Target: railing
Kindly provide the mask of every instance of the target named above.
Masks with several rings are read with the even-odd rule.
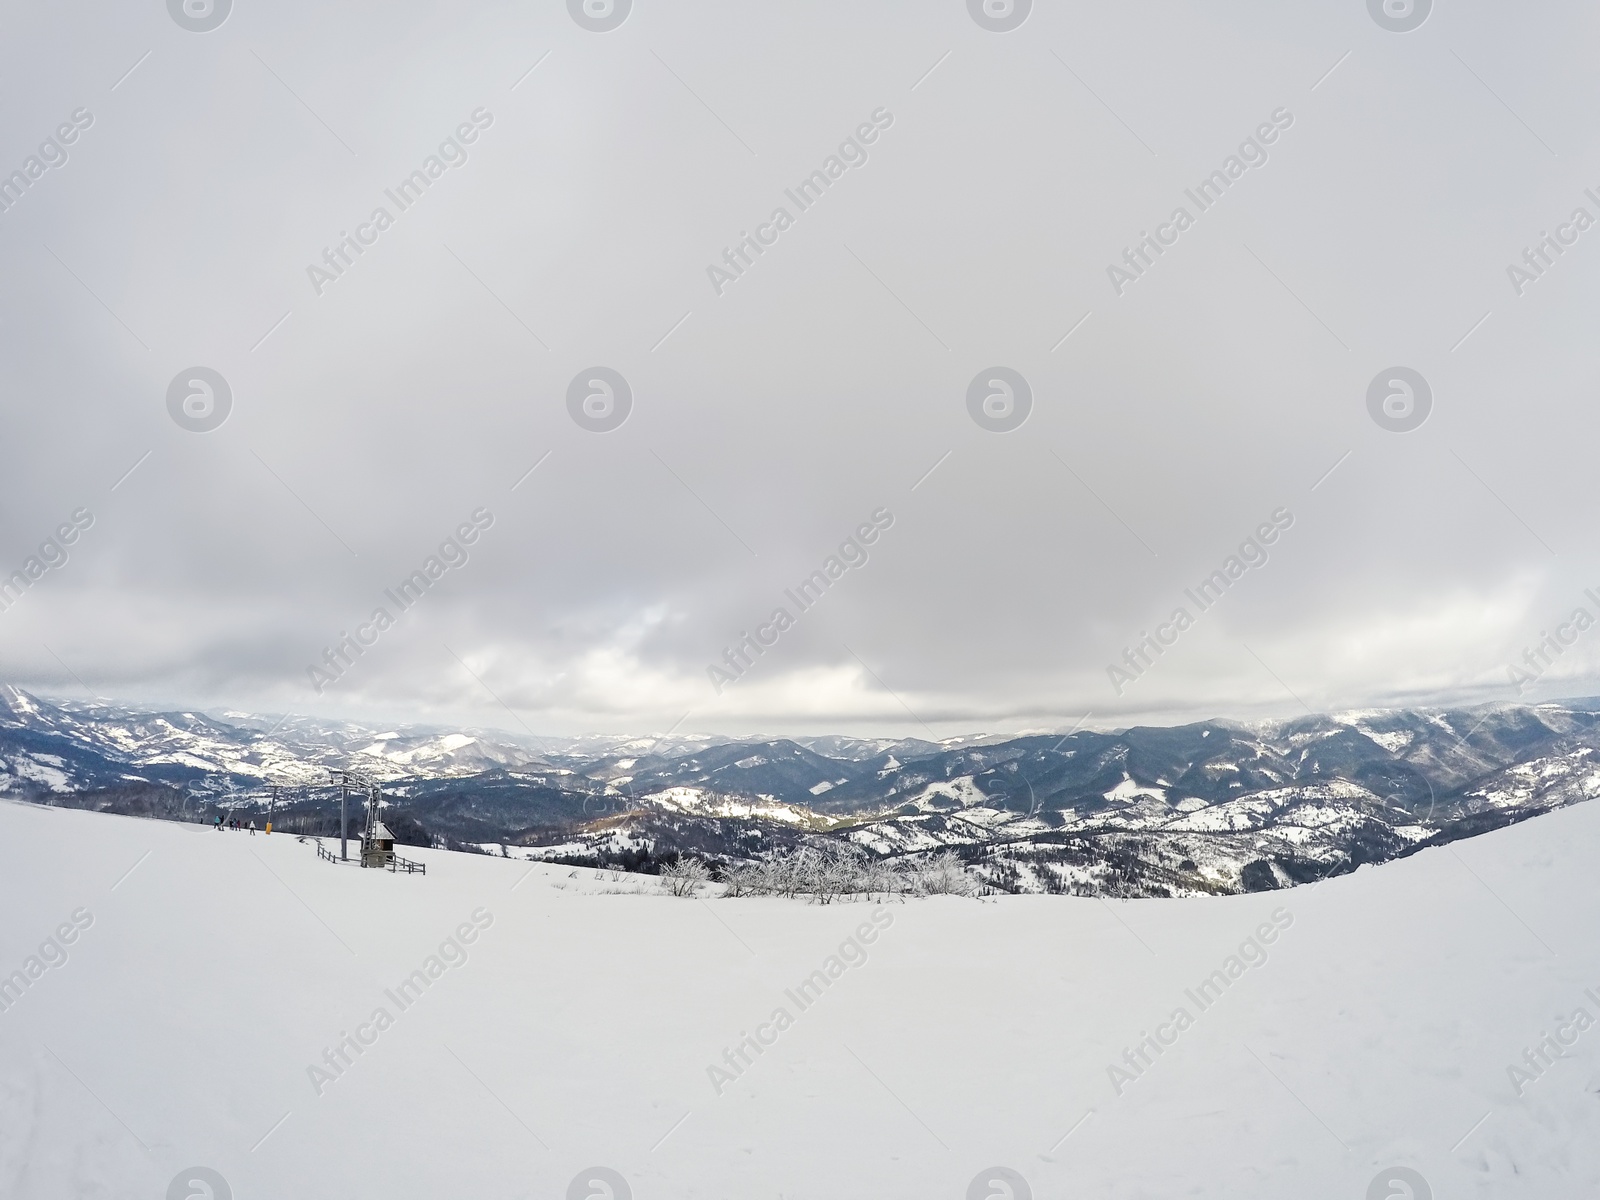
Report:
[[[381,864],[393,873],[403,872],[408,874],[415,873],[426,874],[426,864],[406,859],[392,853],[387,856],[387,861]],[[355,861],[342,859],[324,847],[320,839],[311,839],[319,858],[337,864]]]
[[[336,864],[346,860],[342,860],[336,855],[324,847],[320,839],[316,839],[314,843],[319,858],[323,859]]]

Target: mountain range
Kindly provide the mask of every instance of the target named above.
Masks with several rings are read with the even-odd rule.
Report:
[[[99,701],[51,700],[0,687],[0,793],[40,803],[194,821],[230,812],[263,820],[270,795],[279,830],[320,836],[337,832],[338,793],[329,772],[351,770],[381,787],[385,818],[404,842],[641,871],[685,853],[717,862],[751,858],[822,840],[867,856],[912,858],[954,850],[992,890],[1128,896],[1219,894],[1292,886],[1475,834],[1589,798],[1600,792],[1600,701],[1448,710],[1364,710],[1255,723],[1214,720],[1179,726],[937,741],[843,737],[779,738],[709,736],[539,738],[491,730],[396,727],[237,712],[157,711]]]

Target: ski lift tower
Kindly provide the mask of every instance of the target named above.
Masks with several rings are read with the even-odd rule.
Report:
[[[362,841],[360,864],[363,868],[388,869],[391,873],[426,874],[426,865],[418,861],[407,860],[394,852],[395,836],[378,814],[382,801],[381,786],[375,782],[369,784],[367,818]]]
[[[318,855],[332,862],[348,861],[348,800],[352,790],[360,789],[366,793],[366,819],[362,830],[359,866],[386,869],[393,873],[426,874],[426,863],[404,859],[394,852],[395,836],[378,814],[382,799],[381,785],[376,779],[357,770],[333,769],[329,768],[330,781],[341,787],[340,829],[341,851],[337,858],[318,846]]]
[[[348,798],[352,788],[361,788],[369,793],[368,824],[372,822],[372,815],[375,811],[378,788],[376,781],[359,771],[329,768],[331,782],[338,783],[341,789],[340,818],[341,861],[348,861]]]
[[[369,789],[369,795],[366,825],[362,840],[360,866],[394,869],[394,835],[380,819],[378,813],[381,796],[381,789],[375,784]]]

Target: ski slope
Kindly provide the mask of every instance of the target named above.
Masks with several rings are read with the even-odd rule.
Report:
[[[775,899],[670,899],[635,878],[424,850],[426,878],[329,865],[296,840],[0,802],[0,984],[16,970],[38,974],[0,1010],[0,1195],[12,1200],[189,1196],[174,1177],[209,1167],[237,1199],[607,1196],[602,1185],[568,1187],[588,1167],[610,1168],[613,1197],[829,1200],[986,1196],[1295,1198],[1388,1196],[1389,1167],[1419,1172],[1433,1197],[1594,1197],[1600,1185],[1600,902],[1600,805],[1581,805],[1457,845],[1297,890],[1223,898],[1118,902],[1035,896],[819,906]],[[1524,1054],[1548,1034],[1572,1043],[1535,1077]]]

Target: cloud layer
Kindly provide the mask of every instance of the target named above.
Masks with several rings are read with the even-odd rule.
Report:
[[[24,574],[0,620],[4,681],[47,692],[539,730],[1007,731],[1370,705],[1529,698],[1596,691],[1600,635],[1545,649],[1519,693],[1510,671],[1600,586],[1592,545],[1597,237],[1575,214],[1600,222],[1592,10],[1452,4],[1407,33],[1384,28],[1362,5],[1035,6],[1014,29],[988,29],[961,4],[634,5],[612,29],[587,29],[560,4],[237,4],[214,29],[195,33],[154,3],[81,13],[40,5],[14,13],[0,53],[0,248],[0,570]],[[715,668],[782,609],[791,625],[720,687]],[[79,509],[94,523],[37,578],[27,564]],[[894,525],[835,577],[825,565],[881,509]],[[831,586],[803,610],[788,596],[818,570]],[[1219,570],[1229,584],[1203,611],[1189,595]],[[1280,510],[1294,519],[1269,546],[1256,532]],[[420,571],[414,604],[390,598]]]

